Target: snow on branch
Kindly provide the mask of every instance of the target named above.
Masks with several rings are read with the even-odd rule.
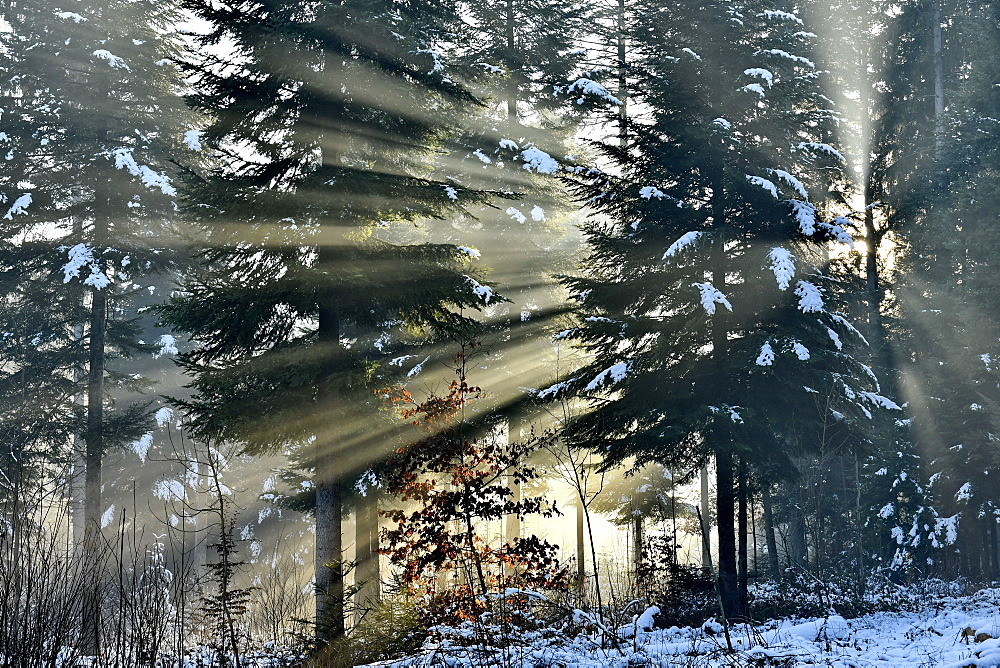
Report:
[[[826,143],[814,142],[801,142],[795,147],[801,151],[809,151],[813,153],[822,153],[833,157],[843,163],[847,162],[846,157],[838,150]]]
[[[697,231],[689,231],[672,243],[665,252],[661,259],[665,260],[670,257],[674,257],[695,244],[703,236],[703,232]]]
[[[817,231],[816,207],[809,202],[797,200],[788,200],[792,206],[794,216],[801,232],[807,236],[812,236]]]
[[[775,353],[769,342],[765,342],[760,348],[760,352],[755,362],[756,365],[761,366],[772,366],[775,358]]]
[[[109,66],[115,69],[123,69],[126,71],[131,71],[125,60],[113,54],[109,51],[105,49],[98,49],[91,54],[100,60],[104,60],[108,62]]]
[[[769,172],[792,187],[798,195],[804,199],[808,200],[808,194],[804,186],[798,178],[786,171],[778,169],[770,169]]]
[[[770,252],[768,256],[770,263],[769,269],[773,272],[778,285],[779,289],[783,291],[787,289],[795,273],[794,257],[788,250],[780,247],[775,247]]]
[[[92,248],[86,244],[81,243],[67,249],[69,261],[63,265],[64,278],[63,283],[67,283],[74,278],[79,278],[81,269],[85,267],[89,267],[91,274],[82,282],[99,290],[111,285],[111,281],[98,265]]]
[[[471,277],[467,276],[465,277],[471,286],[474,294],[485,303],[488,304],[494,299],[495,295],[492,289],[488,286],[483,285]]]
[[[769,180],[759,176],[755,176],[747,174],[745,176],[748,182],[767,191],[776,199],[779,197],[777,188],[775,184]],[[763,94],[762,88],[761,93]]]
[[[29,193],[25,193],[20,196],[12,205],[4,217],[7,220],[12,220],[14,215],[18,215],[26,213],[27,209],[32,203],[32,195]]]
[[[755,55],[770,55],[792,61],[793,62],[798,63],[810,68],[814,68],[815,64],[811,61],[803,57],[791,54],[780,49],[767,49],[756,52]]]
[[[887,410],[901,410],[900,406],[888,398],[874,392],[866,391],[860,392],[860,396],[870,404]]]
[[[628,372],[628,367],[627,363],[621,362],[615,364],[601,372],[585,387],[585,391],[593,391],[606,384],[609,376],[612,384],[618,383],[626,377]]]
[[[725,295],[710,283],[706,282],[702,283],[696,282],[691,285],[698,288],[700,292],[701,305],[709,315],[714,315],[716,311],[716,304],[722,304],[728,311],[732,312],[732,306]]]
[[[794,292],[799,298],[798,308],[804,313],[821,312],[825,311],[824,303],[822,297],[822,292],[819,287],[807,281],[798,281],[797,286]]]
[[[776,10],[768,10],[757,14],[757,16],[771,20],[778,20],[789,21],[800,25],[804,25],[803,21],[796,15],[788,12]]]
[[[521,152],[521,157],[524,162],[522,166],[524,170],[545,174],[554,174],[558,172],[559,168],[558,162],[547,153],[534,146],[530,146]]]
[[[590,79],[581,77],[567,87],[567,92],[572,93],[578,92],[582,95],[576,100],[576,104],[583,104],[587,95],[593,96],[608,102],[613,105],[622,105],[621,100],[616,97],[605,87],[601,84]]]
[[[125,170],[134,176],[138,177],[147,188],[159,188],[163,194],[172,197],[176,195],[176,191],[167,176],[156,171],[145,165],[138,164],[135,159],[130,148],[121,147],[111,151],[110,156],[114,158],[116,168]]]
[[[185,143],[192,151],[199,152],[203,150],[203,146],[201,142],[201,138],[202,132],[198,130],[192,129],[185,132],[183,136],[183,140]]]
[[[763,79],[767,84],[769,88],[773,86],[773,74],[771,71],[764,68],[749,68],[744,70],[743,74],[751,77]]]

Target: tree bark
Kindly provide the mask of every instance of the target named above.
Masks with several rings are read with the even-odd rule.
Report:
[[[748,536],[747,515],[747,490],[748,480],[747,467],[744,459],[740,456],[738,466],[738,583],[740,607],[746,611],[748,604],[748,557],[747,540]]]
[[[316,608],[316,636],[321,645],[339,642],[345,635],[343,551],[342,530],[343,497],[341,475],[338,465],[338,432],[344,426],[340,424],[339,389],[335,382],[336,362],[340,352],[340,316],[332,305],[326,304],[319,308],[318,347],[330,359],[327,376],[318,388],[317,409],[321,418],[317,423],[322,426],[315,442],[316,533],[315,560]]]
[[[517,513],[510,513],[505,518],[504,539],[507,544],[513,546],[521,536],[522,522]],[[510,471],[507,476],[507,486],[511,493],[509,498],[511,503],[519,505],[521,500],[521,488],[514,471]],[[509,445],[516,444],[521,436],[521,430],[519,424],[511,419],[508,423],[507,437]],[[509,566],[504,569],[507,576],[511,577],[514,573]]]
[[[378,496],[375,488],[369,488],[365,494],[356,496],[355,513],[355,578],[357,590],[355,597],[355,619],[358,623],[366,612],[376,606],[381,599],[381,586],[379,556],[377,552],[379,537],[378,514]]]
[[[933,36],[934,102],[935,148],[935,157],[939,156],[943,147],[944,137],[944,94],[942,13],[940,0],[933,0],[933,19],[932,32]]]
[[[102,461],[105,448],[104,435],[104,416],[106,345],[109,285],[102,289],[95,287],[90,288],[90,312],[88,354],[86,422],[84,461],[84,538],[83,543],[85,578],[83,627],[81,633],[81,651],[85,656],[99,656],[101,645],[101,604],[103,596],[101,555],[104,547],[101,522],[102,518]],[[98,179],[94,186],[94,218],[91,239],[97,258],[108,245],[110,232],[108,192],[109,184]],[[105,139],[109,131],[104,127],[98,129],[98,135]],[[108,271],[103,261],[98,259],[98,265],[104,273]],[[106,89],[108,85],[98,82],[98,87]]]
[[[744,616],[745,612],[740,605],[737,577],[736,534],[734,511],[735,501],[733,463],[733,455],[723,448],[716,455],[716,508],[718,539],[718,573],[720,594],[727,618],[734,619]]]
[[[620,145],[624,147],[627,141],[627,101],[628,97],[627,80],[626,29],[626,9],[625,0],[618,0],[617,27],[616,35],[617,47],[618,91],[618,97],[620,104],[618,113],[619,119],[619,137]]]
[[[765,527],[765,534],[768,556],[768,566],[771,577],[776,580],[780,577],[780,568],[779,564],[777,543],[775,535],[775,530],[771,498],[769,489],[764,489],[761,496]]]
[[[638,587],[642,573],[643,559],[644,533],[644,518],[640,513],[633,515],[633,565],[635,582]]]
[[[708,466],[706,462],[701,468],[700,473],[700,504],[702,520],[705,524],[704,531],[701,532],[702,540],[702,567],[706,572],[711,569],[712,561],[710,538],[710,524],[709,517],[710,499]]]
[[[794,568],[805,568],[807,555],[805,537],[805,524],[802,512],[797,502],[797,499],[793,499],[789,511],[789,527],[788,566]]]
[[[585,512],[583,500],[578,500],[576,516],[576,537],[577,567],[578,595],[582,601],[586,595],[586,550],[585,527]]]

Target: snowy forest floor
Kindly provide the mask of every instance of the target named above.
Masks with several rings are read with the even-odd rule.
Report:
[[[713,620],[699,627],[675,627],[634,632],[634,623],[620,630],[618,647],[602,647],[597,636],[585,633],[573,636],[547,629],[522,633],[507,639],[507,647],[495,647],[497,635],[471,624],[463,629],[442,629],[428,638],[420,652],[404,659],[368,664],[382,668],[406,668],[420,666],[452,666],[528,668],[556,667],[573,668],[644,666],[726,666],[737,667],[764,666],[910,667],[934,667],[1000,666],[1000,588],[988,588],[965,597],[920,591],[914,608],[905,612],[876,612],[850,619],[833,614],[824,617],[775,619],[758,625],[734,625],[730,632],[734,650],[728,651],[722,626]]]

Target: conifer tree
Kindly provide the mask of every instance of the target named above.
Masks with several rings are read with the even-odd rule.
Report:
[[[44,405],[34,420],[25,422],[21,437],[39,442],[38,429],[49,416],[48,448],[63,448],[68,426],[85,438],[85,555],[94,556],[101,527],[102,458],[108,449],[135,439],[152,425],[145,400],[114,412],[112,396],[146,389],[148,382],[115,365],[114,359],[156,349],[139,340],[134,296],[149,276],[170,266],[172,254],[166,251],[175,191],[169,173],[182,144],[183,103],[170,86],[176,71],[167,60],[174,52],[168,29],[174,19],[173,6],[125,0],[74,4],[71,10],[47,0],[32,0],[7,5],[2,16],[9,28],[0,34],[0,66],[6,74],[0,94],[4,128],[1,137],[8,159],[0,170],[0,198],[6,205],[0,250],[6,316],[16,320],[30,312],[29,318],[3,330],[25,336],[9,363],[20,372],[21,391],[32,391]],[[81,645],[89,655],[99,651],[99,580],[94,572],[89,583],[87,624]],[[86,395],[85,409],[73,405],[74,393]],[[24,315],[11,311],[19,303],[29,309]],[[66,386],[80,380],[71,393]],[[33,332],[22,329],[31,320]]]
[[[344,635],[344,572],[340,529],[344,488],[381,450],[369,441],[367,410],[375,400],[368,385],[414,333],[455,335],[471,323],[462,310],[477,309],[497,298],[469,272],[470,250],[447,244],[405,244],[391,234],[394,225],[439,217],[480,200],[482,195],[454,180],[430,178],[429,153],[456,133],[473,97],[457,83],[462,72],[451,69],[442,45],[450,42],[458,17],[451,3],[360,0],[295,4],[248,0],[221,2],[187,1],[184,5],[211,26],[201,45],[232,44],[226,56],[207,55],[185,66],[197,88],[189,103],[212,119],[200,139],[222,159],[220,168],[191,178],[186,207],[188,217],[203,229],[208,246],[200,270],[186,279],[181,292],[163,310],[163,318],[190,333],[201,344],[180,360],[191,377],[192,399],[180,401],[197,436],[242,444],[248,454],[307,446],[315,491],[317,638],[332,643]]]
[[[635,96],[649,112],[629,119],[625,144],[605,143],[597,146],[610,164],[606,170],[578,168],[576,191],[598,214],[585,228],[590,248],[585,275],[564,279],[579,304],[580,323],[562,335],[579,342],[594,358],[571,379],[540,392],[542,399],[570,393],[592,400],[593,410],[570,425],[571,439],[599,451],[610,465],[635,457],[639,464],[655,460],[675,470],[692,470],[711,457],[717,466],[720,590],[728,614],[746,614],[737,585],[734,478],[744,462],[753,470],[793,474],[792,455],[809,449],[822,428],[849,431],[862,438],[872,410],[893,404],[878,394],[873,379],[849,354],[859,332],[837,310],[837,295],[821,270],[823,243],[851,241],[842,221],[824,219],[820,211],[842,166],[842,155],[829,142],[832,117],[808,55],[810,35],[795,14],[762,4],[721,1],[690,6],[646,1],[638,8],[632,34],[637,56]],[[822,393],[833,401],[817,412],[814,396]]]
[[[947,56],[944,65],[948,103],[933,166],[913,178],[913,223],[905,231],[904,273],[899,288],[906,327],[901,338],[911,352],[904,361],[914,422],[913,431],[920,444],[926,483],[934,492],[944,517],[959,520],[953,528],[957,549],[943,565],[944,573],[993,578],[1000,572],[1000,550],[997,546],[997,524],[1000,519],[1000,502],[990,475],[997,463],[995,436],[1000,385],[997,342],[1000,335],[995,314],[1000,298],[995,279],[996,255],[999,244],[992,218],[996,202],[997,115],[1000,102],[995,82],[997,36],[992,27],[999,10],[995,3],[950,7],[955,18],[946,27]],[[926,83],[929,61],[922,60]]]

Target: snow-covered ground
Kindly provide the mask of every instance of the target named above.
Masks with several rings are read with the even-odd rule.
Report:
[[[473,637],[490,638],[473,627],[432,636],[421,653],[402,660],[371,665],[396,668],[415,666],[494,666],[516,668],[568,667],[573,668],[644,666],[834,666],[846,668],[889,667],[934,667],[1000,666],[1000,589],[985,589],[969,596],[925,596],[916,610],[907,612],[879,612],[848,620],[836,615],[810,619],[776,620],[754,626],[737,625],[730,631],[734,650],[728,651],[721,625],[711,620],[700,628],[677,628],[641,631],[636,636],[627,629],[618,648],[601,647],[596,637],[582,634],[572,638],[547,630],[523,634],[507,649],[489,648],[469,642]]]

